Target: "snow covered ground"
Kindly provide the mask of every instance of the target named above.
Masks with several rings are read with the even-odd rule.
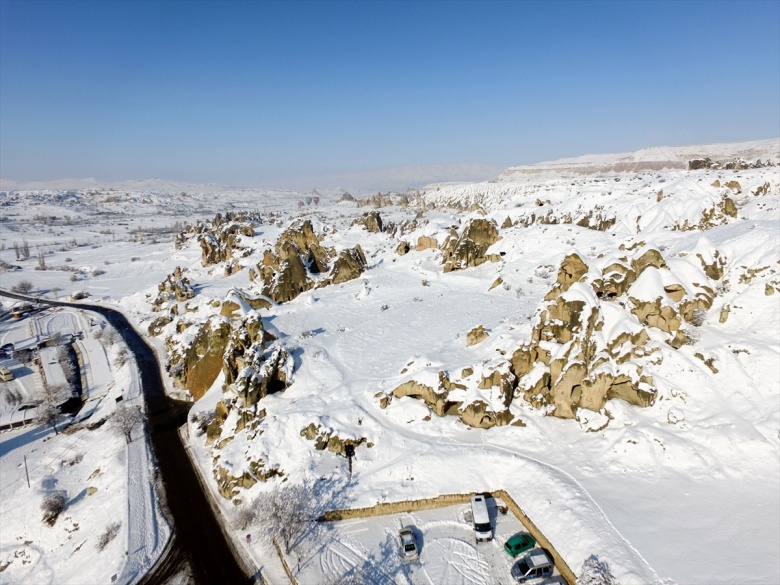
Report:
[[[448,583],[455,585],[511,585],[513,581],[510,575],[513,560],[502,548],[508,538],[524,530],[522,525],[512,514],[498,515],[496,519],[494,540],[477,543],[468,516],[469,504],[415,512],[326,523],[317,531],[306,537],[309,553],[301,558],[299,578],[301,583],[321,582],[322,575],[346,575],[355,567],[370,566],[377,582],[412,584]],[[403,562],[400,556],[398,531],[403,526],[413,526],[420,557],[415,561]],[[547,583],[563,583],[559,576],[553,576]]]
[[[370,233],[352,221],[373,208],[338,202],[341,192],[318,193],[319,205],[298,205],[308,194],[290,192],[127,188],[16,192],[0,195],[4,217],[0,258],[12,268],[0,273],[0,286],[8,288],[27,278],[35,283],[34,293],[61,298],[85,290],[97,301],[122,307],[144,332],[157,315],[151,311],[160,283],[180,265],[196,293],[185,316],[197,327],[234,288],[257,295],[261,285],[247,276],[294,218],[309,218],[326,246],[363,248],[369,267],[357,280],[305,292],[293,300],[260,311],[264,326],[294,358],[292,385],[261,400],[265,415],[253,432],[241,430],[221,451],[222,462],[239,471],[255,460],[284,474],[240,491],[239,504],[221,497],[212,473],[214,450],[193,424],[189,427],[191,447],[227,519],[284,480],[294,483],[326,477],[341,487],[320,503],[325,508],[367,507],[377,503],[501,489],[508,491],[576,572],[592,553],[609,563],[620,583],[777,583],[780,576],[780,167],[686,170],[685,162],[696,155],[726,161],[738,156],[780,162],[777,140],[735,145],[647,150],[631,155],[605,155],[510,169],[492,182],[431,186],[378,210],[397,231]],[[379,399],[407,380],[433,380],[441,370],[459,380],[467,367],[476,378],[501,366],[531,335],[540,305],[554,283],[562,259],[573,251],[600,268],[647,246],[660,251],[672,270],[716,292],[712,304],[686,344],[674,350],[663,334],[649,331],[660,362],[643,361],[644,374],[652,375],[658,398],[645,409],[611,398],[600,413],[580,409],[576,419],[563,420],[516,397],[509,408],[515,424],[477,430],[452,416],[438,417],[423,401],[404,396],[381,408]],[[56,437],[44,428],[27,428],[0,435],[3,520],[0,565],[12,559],[0,578],[19,584],[32,575],[64,583],[85,566],[108,577],[122,571],[120,537],[101,553],[88,544],[75,551],[87,521],[98,531],[116,517],[124,525],[135,513],[117,515],[118,503],[129,499],[117,484],[74,502],[72,518],[86,501],[107,503],[72,534],[34,521],[22,537],[23,518],[34,517],[49,475],[76,495],[96,466],[116,477],[126,464],[122,440],[101,427],[89,432],[105,446],[71,466],[53,466],[77,435]],[[418,567],[403,566],[387,573],[397,582],[453,583],[500,581],[506,569],[484,561],[466,539],[437,532],[461,529],[452,511],[430,510],[411,518],[430,542]],[[395,551],[384,545],[399,518],[335,524],[328,535],[299,549],[301,583],[323,581],[368,560],[396,567]],[[178,226],[244,208],[264,215],[253,236],[240,238],[247,254],[236,258],[241,270],[226,278],[223,265],[203,266],[196,238],[173,248]],[[421,235],[442,243],[453,228],[482,217],[495,221],[502,239],[489,249],[501,259],[445,274],[440,250],[413,248]],[[345,458],[315,445],[300,432],[312,423],[343,438],[366,439],[357,449],[352,478],[347,477]],[[109,346],[107,366],[95,365],[89,385],[109,397],[132,387],[129,371],[112,371]],[[36,497],[17,505],[15,496],[24,445],[34,446]],[[247,550],[272,581],[285,579],[269,551],[257,542]],[[723,277],[713,280],[689,267],[715,250],[723,260]],[[221,376],[193,407],[194,416],[212,412],[223,395]],[[36,256],[16,259],[14,243],[45,251],[46,271]],[[466,334],[480,324],[490,335],[480,344],[467,346]],[[472,572],[448,572],[447,555],[457,555]],[[498,400],[464,378],[465,395]],[[413,244],[408,255],[395,253],[401,238]],[[161,349],[176,323],[151,342]],[[83,343],[90,356],[101,351],[86,337]],[[97,402],[93,421],[112,400]],[[28,565],[18,561],[26,538]],[[18,475],[7,486],[6,469]],[[140,520],[148,528],[158,520]]]
[[[81,331],[82,368],[86,382],[86,403],[75,418],[63,414],[57,423],[58,433],[50,426],[29,425],[0,433],[0,582],[53,584],[135,583],[146,573],[162,552],[170,532],[157,498],[150,449],[141,429],[136,432],[137,438],[129,444],[105,422],[117,404],[116,398],[123,397],[124,403],[143,405],[134,362],[118,367],[110,361],[121,349],[121,341],[103,333],[109,327],[100,317],[73,310],[49,309],[24,319],[8,319],[0,324],[0,341],[12,340],[19,347],[30,347],[55,333],[69,336]],[[0,387],[3,400],[3,420],[10,419],[19,407],[39,402],[44,399],[43,384],[34,364],[29,364],[22,376]],[[42,522],[40,506],[45,496],[58,492],[65,493],[65,510],[51,527]],[[63,384],[62,369],[57,367],[56,347],[41,349],[41,359],[49,384]],[[14,400],[7,400],[15,385],[27,388]]]

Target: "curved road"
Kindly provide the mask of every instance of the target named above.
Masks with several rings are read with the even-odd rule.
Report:
[[[158,464],[163,485],[165,502],[172,517],[173,535],[165,555],[142,581],[144,585],[162,584],[187,567],[196,584],[242,585],[256,582],[236,558],[222,531],[221,525],[215,516],[181,441],[178,430],[185,423],[191,403],[176,401],[166,395],[155,352],[119,311],[103,306],[63,302],[15,294],[0,289],[0,295],[15,299],[93,311],[105,317],[114,327],[134,354],[139,368],[140,378],[147,406],[148,425],[151,442]]]

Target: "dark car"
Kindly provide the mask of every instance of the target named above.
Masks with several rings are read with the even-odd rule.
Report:
[[[504,546],[504,550],[512,557],[515,557],[522,553],[534,548],[536,543],[534,538],[528,533],[518,533],[507,540]]]

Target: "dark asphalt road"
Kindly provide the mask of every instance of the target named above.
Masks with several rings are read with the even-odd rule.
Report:
[[[185,423],[191,403],[176,401],[166,395],[155,352],[128,322],[122,313],[106,307],[40,299],[40,303],[76,308],[95,312],[104,316],[121,335],[135,356],[140,372],[140,378],[147,405],[148,424],[152,447],[157,461],[174,532],[173,541],[167,550],[166,556],[151,573],[142,580],[143,585],[162,585],[187,564],[194,581],[200,585],[235,585],[254,583],[256,579],[248,575],[233,553],[213,512],[179,436],[178,428]],[[0,290],[0,295],[21,300],[35,300],[34,297],[24,296]]]

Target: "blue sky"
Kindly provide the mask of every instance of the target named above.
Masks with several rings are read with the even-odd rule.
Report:
[[[46,180],[67,177],[95,177],[107,181],[152,177],[243,186],[282,186],[304,177],[335,175],[402,166],[483,163],[502,167],[588,153],[629,151],[648,146],[727,142],[780,136],[780,2],[370,2],[57,2],[0,0],[0,177],[17,180]]]

